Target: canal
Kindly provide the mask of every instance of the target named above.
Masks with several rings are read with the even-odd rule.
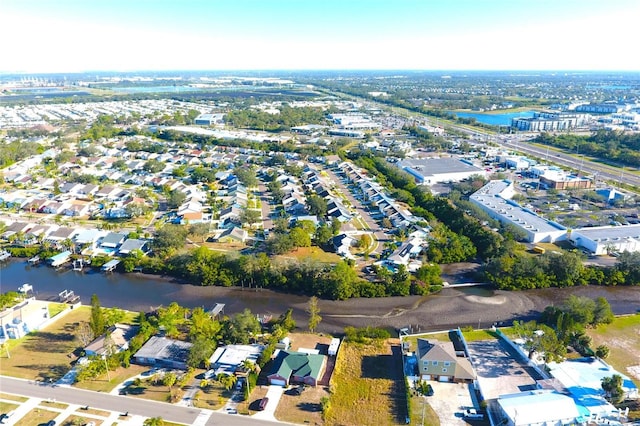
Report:
[[[631,314],[640,310],[640,287],[604,287],[583,286],[561,289],[557,288],[509,292],[480,288],[445,289],[436,295],[361,299],[338,301],[320,300],[322,321],[318,329],[322,332],[341,333],[345,326],[373,326],[394,329],[410,326],[423,331],[438,330],[467,325],[489,327],[495,323],[509,324],[514,319],[532,319],[547,306],[559,304],[571,294],[593,298],[603,296],[609,301],[615,314]],[[145,311],[174,302],[189,308],[199,307],[210,308],[217,303],[225,303],[225,314],[234,314],[246,308],[259,315],[268,314],[278,316],[291,307],[299,328],[305,329],[308,318],[306,310],[309,297],[280,293],[268,290],[215,287],[203,287],[179,283],[169,279],[136,273],[128,274],[74,271],[66,268],[56,270],[43,265],[31,267],[24,261],[14,259],[0,264],[0,287],[2,292],[14,290],[26,282],[32,285],[39,300],[56,300],[59,293],[65,290],[74,292],[84,304],[89,304],[92,293],[96,294],[105,308],[114,306],[133,311]]]

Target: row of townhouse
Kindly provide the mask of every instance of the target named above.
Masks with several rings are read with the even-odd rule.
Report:
[[[317,195],[325,199],[327,203],[327,219],[332,220],[336,219],[342,223],[349,222],[353,217],[353,216],[347,207],[345,207],[341,199],[335,195],[331,189],[332,183],[328,178],[321,176],[319,172],[308,167],[304,169],[303,180],[306,187]]]
[[[12,240],[16,243],[27,245],[42,243],[47,243],[58,249],[68,249],[88,256],[105,255],[111,256],[116,255],[125,256],[138,249],[146,255],[150,250],[149,240],[129,238],[123,233],[100,230],[95,228],[81,228],[61,226],[56,224],[40,224],[29,222],[15,221],[13,222],[5,222],[4,232],[0,235],[0,239],[5,241]]]
[[[350,162],[346,161],[338,165],[338,169],[345,174],[346,178],[352,183],[357,184],[360,190],[364,201],[368,202],[377,208],[380,218],[387,218],[391,223],[393,228],[400,229],[405,229],[418,222],[424,219],[415,216],[399,205],[393,198],[386,194],[381,185],[367,176],[365,172]]]

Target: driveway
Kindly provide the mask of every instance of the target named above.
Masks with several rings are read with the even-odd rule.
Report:
[[[425,397],[427,402],[434,410],[437,414],[442,425],[461,426],[469,424],[462,418],[462,412],[466,409],[474,406],[471,395],[473,384],[457,383],[445,383],[434,381],[429,381],[434,391],[434,395],[430,397]]]
[[[250,417],[263,420],[277,421],[274,414],[278,404],[285,390],[283,386],[270,385],[265,397],[268,398],[268,403],[264,410],[259,412]]]

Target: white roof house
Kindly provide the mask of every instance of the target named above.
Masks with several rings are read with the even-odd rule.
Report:
[[[608,226],[584,228],[576,229],[571,232],[570,239],[576,246],[584,248],[597,255],[607,254],[614,251],[621,252],[625,251],[634,252],[640,251],[640,225],[627,225],[623,226]]]
[[[514,426],[572,424],[582,418],[579,410],[571,397],[553,391],[543,390],[535,390],[514,394],[502,395],[497,399],[504,421],[503,425]]]

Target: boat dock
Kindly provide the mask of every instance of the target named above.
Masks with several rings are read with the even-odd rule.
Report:
[[[27,260],[30,265],[35,265],[39,263],[41,259],[39,259],[41,258],[37,255],[33,257]]]
[[[69,251],[65,251],[61,253],[60,253],[49,258],[48,261],[49,265],[53,267],[58,267],[69,261],[72,253]]]
[[[72,263],[72,269],[75,271],[82,271],[83,267],[85,263],[82,258],[75,260]]]
[[[106,263],[102,266],[101,270],[105,272],[110,272],[114,271],[117,266],[120,262],[117,258]]]
[[[10,258],[11,257],[11,253],[5,250],[4,250],[0,252],[0,261],[4,261]]]

